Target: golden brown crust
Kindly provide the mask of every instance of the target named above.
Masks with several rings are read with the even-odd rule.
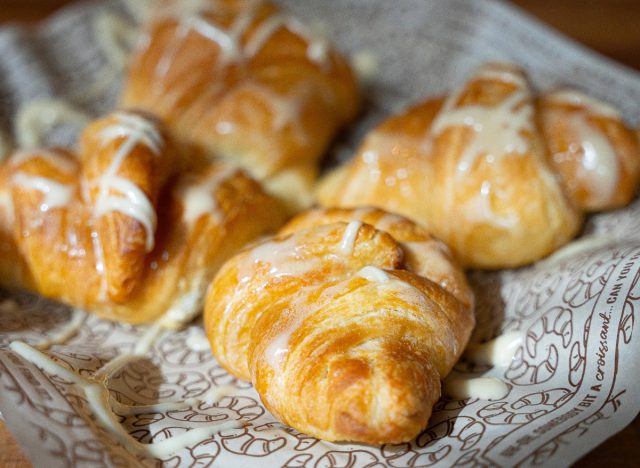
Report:
[[[440,380],[445,377],[461,354],[474,324],[473,297],[461,271],[451,262],[447,249],[418,226],[405,218],[374,209],[318,209],[301,214],[285,226],[275,238],[242,251],[223,266],[210,287],[205,308],[205,325],[215,356],[224,368],[238,377],[252,381],[268,409],[285,423],[307,434],[331,441],[356,441],[374,444],[401,442],[412,439],[425,427],[433,405],[440,395]],[[412,259],[407,254],[407,245],[412,245]],[[432,260],[436,268],[428,269]]]
[[[152,321],[168,313],[162,325],[173,328],[199,310],[206,286],[222,262],[246,243],[280,225],[284,215],[277,202],[263,192],[259,184],[241,171],[221,162],[210,163],[194,172],[180,169],[179,159],[158,122],[140,114],[120,111],[90,125],[83,134],[80,161],[69,152],[44,150],[13,155],[0,169],[0,178],[7,182],[2,197],[8,197],[10,210],[0,209],[3,231],[14,254],[0,260],[0,282],[7,287],[28,289],[87,310],[106,318],[136,323]],[[17,258],[24,269],[19,280],[9,274],[8,264]]]
[[[584,209],[608,208],[627,203],[636,191],[639,176],[640,152],[636,135],[600,103],[590,107],[565,100],[561,103],[547,95],[537,107],[523,71],[512,65],[488,64],[479,68],[465,84],[447,98],[428,100],[385,122],[367,136],[352,162],[339,168],[322,181],[317,192],[321,205],[352,207],[367,205],[378,206],[407,216],[419,222],[449,245],[457,259],[466,267],[497,268],[524,265],[547,255],[574,237],[582,223]],[[600,164],[596,170],[586,171],[585,146],[599,141],[598,149],[610,145],[610,154],[599,153]],[[603,189],[595,196],[590,186],[595,178],[597,184],[620,188],[602,196]]]
[[[359,104],[356,80],[346,61],[323,40],[318,39],[298,21],[282,13],[272,3],[229,0],[202,2],[198,11],[180,10],[177,2],[168,2],[152,22],[147,43],[132,59],[122,101],[125,106],[145,109],[162,117],[180,140],[195,144],[210,156],[223,157],[242,166],[283,199],[293,209],[310,202],[310,187],[317,174],[317,163],[336,131],[355,116]],[[281,184],[279,179],[285,170],[292,184]]]

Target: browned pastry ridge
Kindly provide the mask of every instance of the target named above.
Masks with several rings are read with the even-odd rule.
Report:
[[[318,173],[318,161],[339,128],[354,118],[358,107],[358,93],[356,80],[347,62],[324,40],[315,35],[299,21],[280,11],[269,2],[242,0],[203,0],[194,2],[166,2],[151,24],[148,38],[131,62],[122,99],[123,106],[144,109],[162,117],[172,132],[184,143],[193,144],[210,157],[222,157],[242,166],[285,202],[292,212],[312,203],[312,185]]]
[[[618,112],[606,104],[575,90],[560,90],[545,94],[536,102],[522,69],[510,64],[486,64],[475,71],[461,87],[445,98],[427,100],[384,122],[366,137],[353,160],[331,173],[319,184],[318,197],[322,205],[350,207],[373,205],[405,215],[421,223],[449,246],[458,260],[466,267],[497,268],[520,266],[544,257],[572,239],[581,228],[584,212],[619,207],[629,202],[636,192],[640,176],[640,145],[637,134],[625,126]]]
[[[136,323],[153,321],[162,316],[162,326],[176,327],[193,317],[201,308],[206,287],[222,262],[249,241],[278,227],[283,222],[283,214],[277,202],[263,192],[259,184],[240,170],[223,163],[203,163],[177,151],[159,122],[144,114],[123,111],[114,113],[91,124],[82,134],[78,158],[69,150],[47,149],[16,153],[0,165],[0,285],[15,289],[25,289],[82,308],[106,318]]]
[[[446,246],[409,219],[377,209],[316,209],[299,215],[286,225],[275,238],[245,249],[225,263],[210,286],[205,307],[205,326],[214,354],[222,366],[237,377],[252,381],[266,407],[280,420],[302,432],[330,441],[355,441],[373,444],[393,443],[411,440],[424,428],[441,393],[441,380],[448,374],[465,347],[474,324],[473,295],[460,268],[453,262]]]

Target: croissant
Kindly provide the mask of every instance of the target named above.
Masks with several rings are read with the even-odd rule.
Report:
[[[452,259],[446,246],[412,221],[374,208],[357,209],[317,209],[303,213],[291,221],[272,239],[244,250],[225,263],[210,286],[205,305],[205,326],[214,354],[221,365],[236,377],[252,381],[266,407],[283,422],[304,433],[330,441],[355,441],[373,444],[403,442],[413,438],[425,427],[434,404],[440,396],[442,379],[447,375],[465,347],[474,324],[473,296],[462,271]]]
[[[427,100],[386,121],[368,135],[352,161],[330,173],[318,186],[318,199],[323,206],[348,206],[373,205],[403,214],[419,222],[449,245],[457,259],[466,267],[498,268],[524,265],[546,256],[573,238],[581,227],[585,211],[613,208],[629,202],[638,187],[640,146],[637,135],[624,125],[618,114],[606,105],[575,91],[549,93],[536,102],[522,70],[511,64],[486,64],[475,71],[462,87],[445,98]]]
[[[148,39],[131,61],[122,97],[123,106],[144,109],[162,117],[175,135],[185,143],[194,145],[209,157],[222,157],[240,165],[265,184],[267,189],[281,198],[292,212],[312,203],[312,186],[318,171],[318,161],[339,128],[354,118],[358,107],[358,93],[356,80],[347,62],[324,40],[316,37],[304,25],[267,2],[242,0],[202,0],[197,2],[167,1],[151,24]]]
[[[222,262],[249,241],[277,227],[283,220],[282,210],[274,199],[264,193],[259,184],[240,170],[220,162],[203,165],[197,159],[179,153],[159,121],[142,113],[124,111],[114,113],[89,125],[82,133],[78,156],[64,149],[44,149],[14,154],[0,165],[0,284],[8,288],[29,290],[93,312],[105,318],[136,323],[154,321],[162,315],[163,327],[176,327],[192,318],[201,308],[206,287]]]

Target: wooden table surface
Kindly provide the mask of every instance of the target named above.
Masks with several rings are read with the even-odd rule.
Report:
[[[512,2],[550,25],[599,52],[640,71],[640,0],[512,0]],[[631,425],[607,441],[575,464],[581,467],[619,467],[640,465],[640,417],[637,417]],[[73,0],[0,0],[0,22],[12,21],[31,22],[39,20],[63,6],[69,3]],[[0,467],[9,468],[31,466],[4,425],[0,421]]]

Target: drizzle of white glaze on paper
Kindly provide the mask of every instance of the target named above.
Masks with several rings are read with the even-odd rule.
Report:
[[[12,350],[26,360],[41,368],[46,372],[60,377],[78,386],[84,393],[91,409],[99,422],[110,432],[112,436],[130,450],[138,455],[149,456],[162,459],[177,451],[195,444],[224,430],[242,427],[246,423],[241,420],[228,421],[203,427],[192,429],[185,433],[162,441],[148,444],[142,444],[130,436],[123,428],[114,412],[114,407],[122,415],[127,415],[163,411],[174,409],[179,410],[200,405],[201,401],[196,399],[189,399],[183,402],[160,403],[155,405],[135,406],[130,406],[117,402],[111,398],[106,383],[111,376],[130,361],[125,355],[120,356],[97,371],[92,378],[85,378],[65,368],[38,350],[22,342],[14,341],[9,345]],[[227,389],[220,389],[221,394]]]
[[[86,313],[79,309],[73,309],[70,321],[57,331],[49,338],[42,340],[35,344],[35,347],[44,350],[49,348],[54,345],[64,344],[71,338],[77,334],[84,323],[86,318]]]
[[[521,345],[523,341],[523,336],[521,332],[510,332],[499,336],[485,343],[469,345],[464,354],[467,359],[474,363],[478,364],[496,366],[508,366],[512,361],[517,350]]]
[[[509,392],[509,387],[501,380],[489,377],[473,378],[464,379],[456,378],[450,378],[445,381],[443,388],[443,393],[448,397],[455,400],[477,399],[488,400],[498,400],[504,398]]]

